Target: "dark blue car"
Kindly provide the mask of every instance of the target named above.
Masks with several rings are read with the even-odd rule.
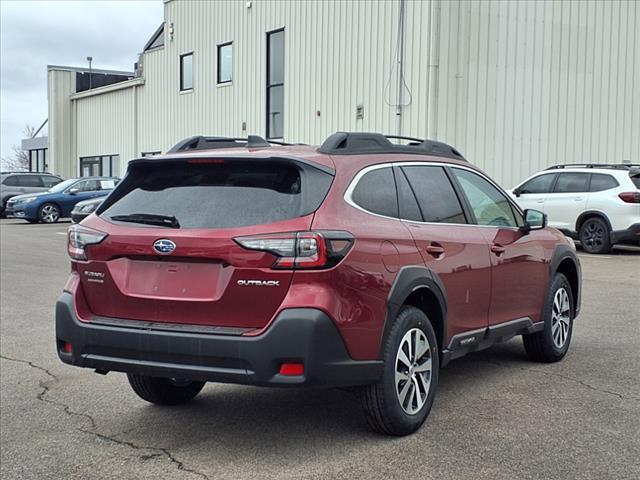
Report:
[[[84,177],[64,181],[56,185],[47,191],[41,193],[20,195],[13,197],[8,201],[6,209],[7,216],[24,219],[32,223],[36,223],[40,221],[44,223],[55,223],[61,218],[70,216],[72,210],[76,203],[89,199],[108,195],[120,179],[109,177]]]

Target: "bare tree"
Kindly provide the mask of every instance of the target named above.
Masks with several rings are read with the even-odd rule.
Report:
[[[29,170],[30,162],[28,152],[24,151],[17,145],[12,145],[12,152],[9,156],[0,158],[1,170],[18,171],[25,171]],[[24,128],[22,133],[25,138],[29,138],[33,137],[36,130],[33,126],[27,124]]]

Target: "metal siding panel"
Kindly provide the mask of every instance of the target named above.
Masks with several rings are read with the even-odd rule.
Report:
[[[406,3],[405,74],[412,101],[403,110],[403,134],[413,136],[433,136],[458,146],[469,159],[507,186],[550,164],[567,161],[618,162],[624,158],[640,161],[640,112],[639,9],[637,2],[622,0],[592,2],[439,0]],[[119,92],[78,100],[77,138],[64,139],[64,130],[74,119],[64,92],[50,102],[52,163],[71,154],[77,141],[80,154],[118,148],[136,157],[141,151],[166,150],[178,140],[196,134],[246,135],[266,133],[266,32],[285,26],[285,140],[318,143],[336,129],[397,133],[394,64],[399,6],[399,1],[313,2],[255,1],[248,9],[244,1],[227,0],[218,2],[174,1],[164,4],[166,24],[174,23],[174,40],[167,34],[164,48],[144,54],[144,85],[137,88],[137,151],[133,150],[130,132],[133,120],[112,121],[100,131],[91,131],[84,120],[132,115],[132,102],[123,101]],[[233,81],[231,86],[216,86],[216,44],[233,40]],[[194,92],[179,94],[179,54],[194,50]],[[61,160],[61,172],[76,172],[76,163]],[[50,77],[50,92],[67,90]],[[364,120],[355,119],[355,107],[364,105]],[[62,119],[56,128],[55,115]]]

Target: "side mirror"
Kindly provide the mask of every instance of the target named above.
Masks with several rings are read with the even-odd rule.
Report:
[[[544,229],[547,225],[547,215],[537,210],[531,209],[526,209],[524,212],[524,217],[525,225],[521,228],[527,232],[533,230],[537,230]]]
[[[517,189],[514,189],[512,193],[517,197],[520,197],[521,193],[521,189],[519,188],[515,188]]]
[[[69,189],[68,193],[71,195],[76,195],[80,190],[77,188],[72,188],[70,189]]]

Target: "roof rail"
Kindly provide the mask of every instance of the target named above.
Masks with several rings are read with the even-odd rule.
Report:
[[[0,174],[4,175],[9,174],[42,174],[55,175],[47,171],[29,171],[23,170],[21,171],[17,170],[15,171],[1,171]]]
[[[548,167],[544,170],[551,170],[569,168],[592,168],[615,169],[628,170],[640,167],[640,164],[625,163],[619,164],[602,164],[577,163],[573,164],[560,164]]]
[[[440,156],[467,161],[460,152],[453,147],[445,143],[432,140],[426,140],[417,138],[382,134],[378,133],[350,132],[338,132],[329,136],[317,150],[321,153],[336,155],[367,154],[386,154],[403,153]],[[389,139],[408,140],[409,144],[393,144]]]
[[[167,153],[175,153],[196,150],[202,150],[243,147],[248,148],[262,148],[269,147],[273,144],[282,145],[288,145],[287,143],[278,141],[268,141],[261,137],[256,135],[250,135],[246,138],[230,137],[214,137],[198,136],[190,137],[179,142],[172,147]]]

